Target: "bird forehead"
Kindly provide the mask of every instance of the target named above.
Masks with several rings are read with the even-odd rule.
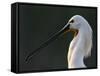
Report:
[[[78,20],[83,20],[84,18],[83,17],[79,15],[76,15],[72,17],[73,19]]]

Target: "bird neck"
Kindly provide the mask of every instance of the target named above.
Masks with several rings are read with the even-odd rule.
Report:
[[[70,44],[68,55],[68,68],[85,68],[86,67],[83,61],[85,52],[87,49],[88,51],[87,46],[88,46],[87,43],[89,42],[87,37],[88,37],[87,33],[89,33],[85,31],[87,30],[79,29],[78,33],[73,39]],[[84,50],[85,50],[85,51],[84,52]]]

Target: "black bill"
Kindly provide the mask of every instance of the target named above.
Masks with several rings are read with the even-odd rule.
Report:
[[[26,62],[30,62],[29,61],[33,56],[34,54],[41,51],[41,49],[42,49],[47,46],[59,37],[65,32],[68,30],[69,30],[69,26],[71,25],[67,24],[63,27],[63,28],[51,37],[46,41],[40,45],[37,49],[30,53],[28,55],[25,60]]]

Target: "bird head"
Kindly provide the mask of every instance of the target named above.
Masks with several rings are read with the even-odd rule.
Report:
[[[86,23],[87,25],[88,23],[83,17],[79,15],[76,15],[72,17],[64,27],[63,29],[65,29],[65,32],[71,31],[76,32],[78,32],[78,30],[84,27],[85,27]]]

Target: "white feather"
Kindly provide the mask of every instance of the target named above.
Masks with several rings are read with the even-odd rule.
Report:
[[[78,34],[74,37],[70,44],[68,54],[68,68],[86,68],[86,67],[83,61],[84,57],[87,57],[91,55],[92,41],[92,30],[89,24],[83,17],[79,15],[76,15],[74,16],[70,19],[68,23],[70,23],[70,22],[72,19],[76,21],[75,22],[70,24],[70,29],[77,29],[78,30]]]

